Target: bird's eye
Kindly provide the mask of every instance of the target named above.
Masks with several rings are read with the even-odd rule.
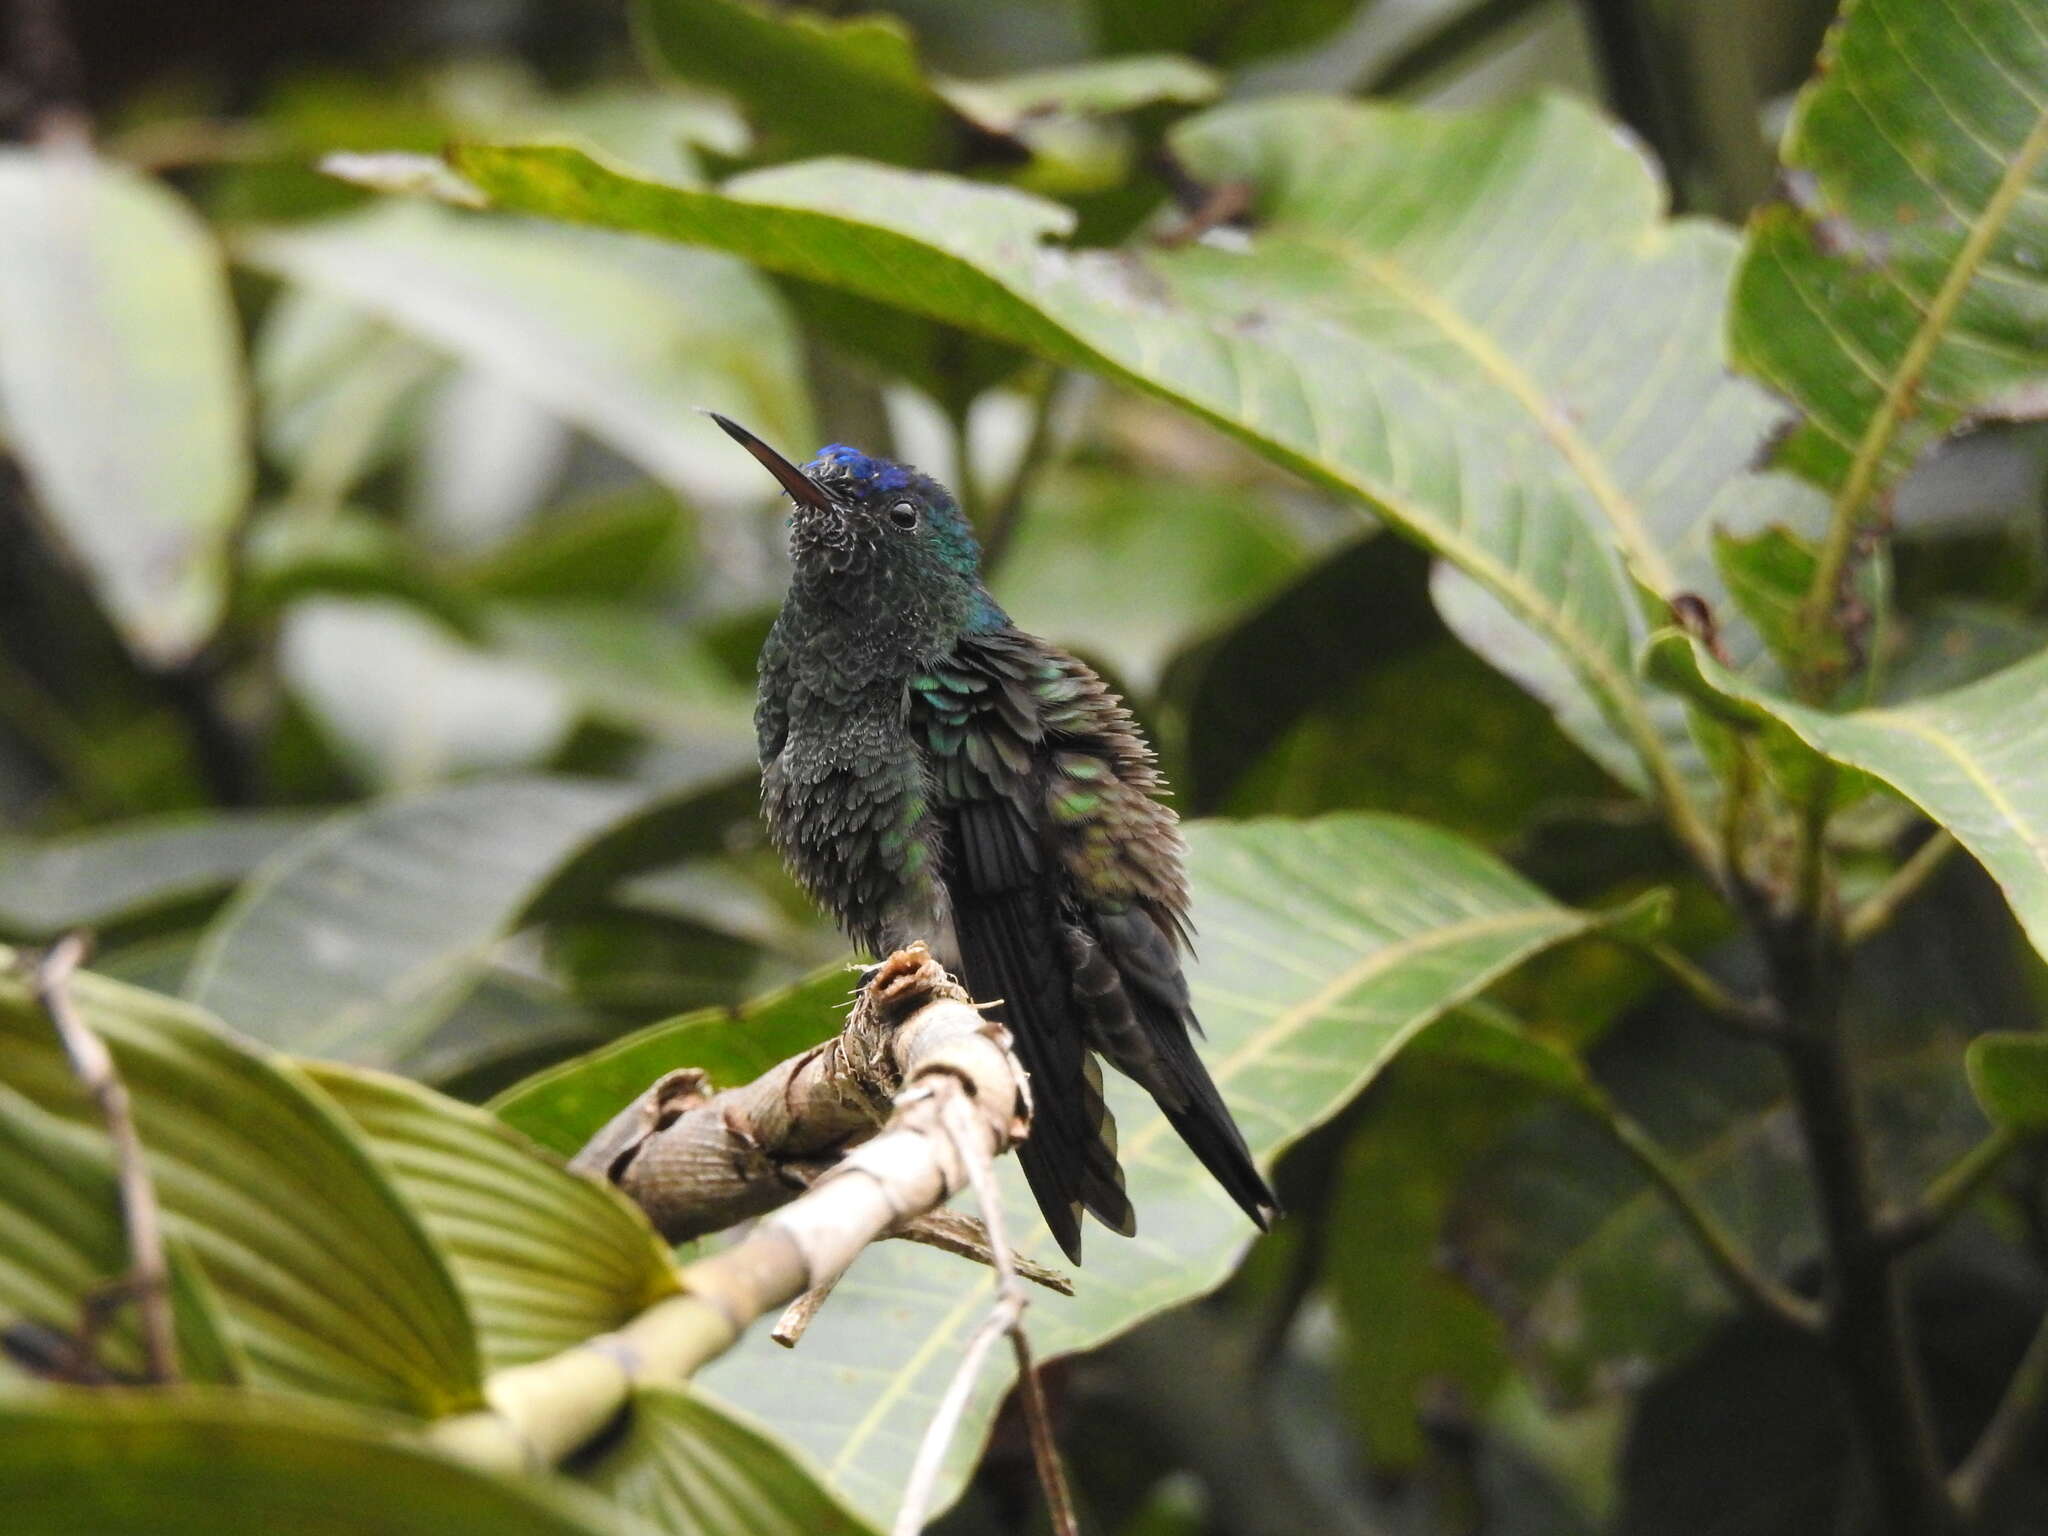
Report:
[[[899,500],[888,507],[887,516],[893,526],[902,531],[907,532],[915,531],[919,521],[919,512],[915,503],[907,500]]]

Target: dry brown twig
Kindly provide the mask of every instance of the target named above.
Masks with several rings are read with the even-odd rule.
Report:
[[[94,1103],[107,1131],[115,1159],[118,1194],[129,1250],[129,1270],[113,1292],[115,1299],[132,1301],[137,1309],[148,1381],[159,1383],[175,1382],[180,1375],[160,1211],[124,1085],[107,1048],[78,1013],[69,994],[70,979],[87,954],[87,940],[73,932],[50,947],[33,966],[29,979],[36,1000],[56,1031],[74,1073]],[[101,1308],[88,1305],[88,1335]]]

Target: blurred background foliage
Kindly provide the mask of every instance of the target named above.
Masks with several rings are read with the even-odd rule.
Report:
[[[90,226],[105,308],[66,312],[61,285],[0,308],[3,345],[69,353],[61,404],[0,391],[0,693],[0,939],[27,945],[89,926],[100,973],[197,1004],[277,1050],[397,1070],[472,1103],[655,1021],[705,1008],[678,1049],[751,1071],[808,1037],[776,989],[822,1007],[846,948],[781,874],[754,820],[751,666],[782,585],[781,519],[758,472],[695,413],[715,406],[796,455],[832,439],[911,459],[962,490],[1008,610],[1109,676],[1146,724],[1190,817],[1399,813],[1457,832],[1563,903],[1611,909],[1657,886],[1677,893],[1666,936],[1739,988],[1758,980],[1730,919],[1630,785],[1442,588],[1448,579],[1329,484],[1304,480],[1164,400],[818,279],[712,249],[379,195],[317,169],[322,159],[505,141],[577,144],[650,181],[690,185],[829,154],[1019,187],[1071,208],[1080,244],[1180,247],[1241,218],[1229,184],[1197,177],[1165,136],[1198,109],[1306,90],[1463,109],[1560,89],[1599,104],[1664,168],[1676,210],[1738,222],[1773,191],[1776,139],[1832,13],[1814,0],[900,0],[892,21],[796,25],[738,0],[621,5],[608,0],[15,0],[2,112],[20,139],[87,124],[108,171]],[[1636,1161],[1529,1072],[1431,1033],[1354,1099],[1298,1112],[1276,1178],[1291,1218],[1246,1253],[1219,1239],[1215,1291],[1049,1368],[1089,1530],[1112,1532],[1799,1532],[1849,1506],[1846,1437],[1822,1364],[1741,1322]],[[1628,946],[1589,942],[1545,952],[1477,1004],[1574,1054],[1775,1272],[1812,1277],[1815,1226],[1782,1080],[1754,1047],[1722,1038]],[[1952,1164],[1983,1128],[1959,1068],[1970,1036],[2032,1023],[2047,980],[1994,885],[1959,862],[1903,913],[1854,983],[1883,1187],[1904,1194]],[[1923,467],[1895,503],[1890,698],[1918,697],[2036,652],[2043,637],[2042,494],[2048,439],[2025,425],[1985,430]],[[2040,1159],[1918,1267],[1912,1297],[1944,1441],[1966,1447],[2042,1307]],[[1004,1415],[947,1532],[1031,1531],[1041,1521],[1021,1432]],[[1883,794],[1838,822],[1845,891],[1868,890],[1915,837],[1903,802]],[[691,1400],[652,1405],[634,1434],[696,1446]],[[212,1440],[261,1465],[263,1425],[218,1406]],[[746,1005],[762,1054],[700,1028]],[[548,1140],[543,1078],[506,1115]],[[363,1452],[362,1480],[409,1477],[398,1450]],[[568,1503],[519,1517],[551,1530],[602,1517]],[[877,1518],[841,1484],[855,1512],[796,1503],[780,1519]],[[357,177],[390,185],[420,161],[359,161]],[[61,1413],[21,1431],[58,1445]]]

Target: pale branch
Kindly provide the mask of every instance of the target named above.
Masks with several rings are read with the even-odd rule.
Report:
[[[701,1075],[670,1074],[597,1135],[576,1164],[610,1176],[668,1232],[702,1233],[747,1216],[760,1216],[746,1236],[680,1272],[681,1293],[656,1303],[622,1327],[547,1359],[495,1372],[484,1383],[485,1409],[440,1420],[427,1431],[435,1445],[483,1467],[504,1469],[556,1463],[591,1441],[627,1404],[636,1386],[678,1382],[726,1350],[754,1321],[839,1277],[866,1246],[941,1205],[969,1184],[971,1159],[948,1124],[950,1102],[967,1109],[982,1153],[999,1156],[1025,1131],[1029,1105],[1026,1080],[1001,1026],[980,1013],[919,945],[878,965],[840,1038],[786,1061],[745,1087],[706,1096]],[[870,1140],[864,1138],[893,1097],[893,1107]],[[827,1168],[818,1165],[857,1140]]]
[[[108,1049],[76,1010],[70,995],[70,979],[85,955],[86,939],[75,932],[57,941],[34,966],[29,979],[37,1002],[57,1033],[75,1075],[90,1097],[107,1130],[115,1162],[118,1195],[129,1253],[129,1268],[119,1290],[136,1307],[149,1382],[176,1382],[180,1373],[160,1211],[126,1090]]]

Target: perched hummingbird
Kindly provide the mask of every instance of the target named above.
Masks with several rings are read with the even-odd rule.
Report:
[[[760,656],[756,725],[767,828],[791,871],[854,941],[878,956],[921,938],[976,999],[995,1002],[1030,1078],[1035,1116],[1018,1154],[1043,1217],[1069,1257],[1078,1263],[1083,1208],[1123,1235],[1135,1231],[1095,1054],[1140,1083],[1226,1191],[1262,1229],[1278,1208],[1189,1037],[1196,1025],[1178,954],[1189,937],[1182,841],[1149,748],[1128,711],[1086,664],[1014,626],[982,582],[977,544],[951,493],[924,473],[836,444],[800,469],[731,420],[713,418],[772,473],[792,498],[790,590]]]

